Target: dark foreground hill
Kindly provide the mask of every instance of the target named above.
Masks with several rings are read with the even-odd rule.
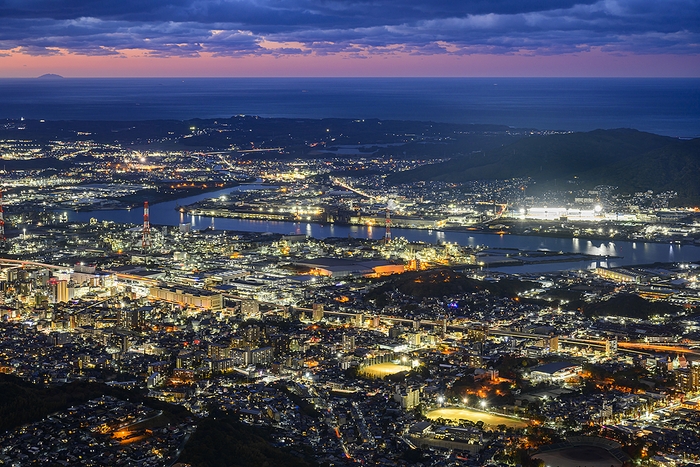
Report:
[[[621,191],[627,192],[652,190],[656,192],[678,191],[680,201],[700,201],[700,180],[697,176],[700,168],[700,139],[683,140],[626,129],[612,130],[598,130],[590,132],[547,135],[534,135],[495,149],[456,157],[447,162],[396,174],[391,177],[392,183],[404,183],[420,180],[436,180],[452,182],[486,179],[507,179],[517,177],[530,177],[538,182],[558,180],[562,183],[576,178],[588,187],[603,184],[618,186]]]
[[[648,319],[654,315],[677,315],[682,309],[681,307],[663,302],[650,301],[633,294],[622,294],[608,300],[591,303],[586,303],[583,307],[583,311],[586,316],[590,318],[609,316],[627,317],[641,319]]]
[[[234,416],[219,413],[200,421],[197,429],[185,447],[179,460],[194,467],[260,467],[269,466],[308,467],[312,466],[300,456],[308,453],[297,452],[298,456],[273,446],[268,440],[270,436],[270,428],[247,425],[237,420]],[[298,451],[303,451],[303,446],[297,446]]]
[[[515,297],[517,293],[537,287],[536,283],[514,279],[502,279],[496,282],[488,281],[482,281],[470,278],[462,274],[446,268],[439,268],[422,271],[406,273],[391,278],[368,294],[366,298],[371,300],[378,298],[384,293],[397,291],[415,298],[438,297],[460,294],[468,294],[486,291],[501,297]]]

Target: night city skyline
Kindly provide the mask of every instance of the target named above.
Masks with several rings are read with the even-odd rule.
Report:
[[[700,467],[700,0],[36,0],[0,0],[0,467]]]

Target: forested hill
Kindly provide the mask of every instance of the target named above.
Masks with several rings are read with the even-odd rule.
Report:
[[[578,177],[579,181],[588,186],[603,184],[615,185],[625,192],[648,190],[660,191],[673,190],[679,192],[679,199],[700,201],[700,180],[697,176],[700,168],[700,139],[684,140],[626,129],[596,130],[591,132],[545,135],[533,135],[495,149],[457,157],[443,163],[391,175],[391,183],[405,183],[420,180],[437,180],[453,182],[486,179],[505,179],[517,177],[530,177],[539,182],[558,180],[562,182]]]

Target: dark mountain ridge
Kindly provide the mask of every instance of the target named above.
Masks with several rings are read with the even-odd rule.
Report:
[[[431,166],[392,175],[390,181],[396,184],[424,180],[436,180],[450,182],[460,182],[485,179],[507,179],[517,177],[529,177],[538,182],[577,180],[584,186],[592,186],[604,184],[617,186],[624,192],[652,190],[656,192],[676,191],[683,202],[700,200],[700,181],[697,176],[700,172],[700,139],[684,140],[627,129],[597,130],[589,132],[546,135],[533,135],[495,149],[456,157],[449,161]]]

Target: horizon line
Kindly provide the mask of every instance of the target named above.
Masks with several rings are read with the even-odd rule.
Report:
[[[0,80],[15,79],[54,79],[58,80],[63,79],[700,79],[700,76],[581,76],[507,76],[439,76],[421,75],[399,76],[374,75],[358,76],[328,76],[306,75],[276,76],[255,75],[247,76],[125,76],[65,76],[50,72],[36,76],[0,76]]]

